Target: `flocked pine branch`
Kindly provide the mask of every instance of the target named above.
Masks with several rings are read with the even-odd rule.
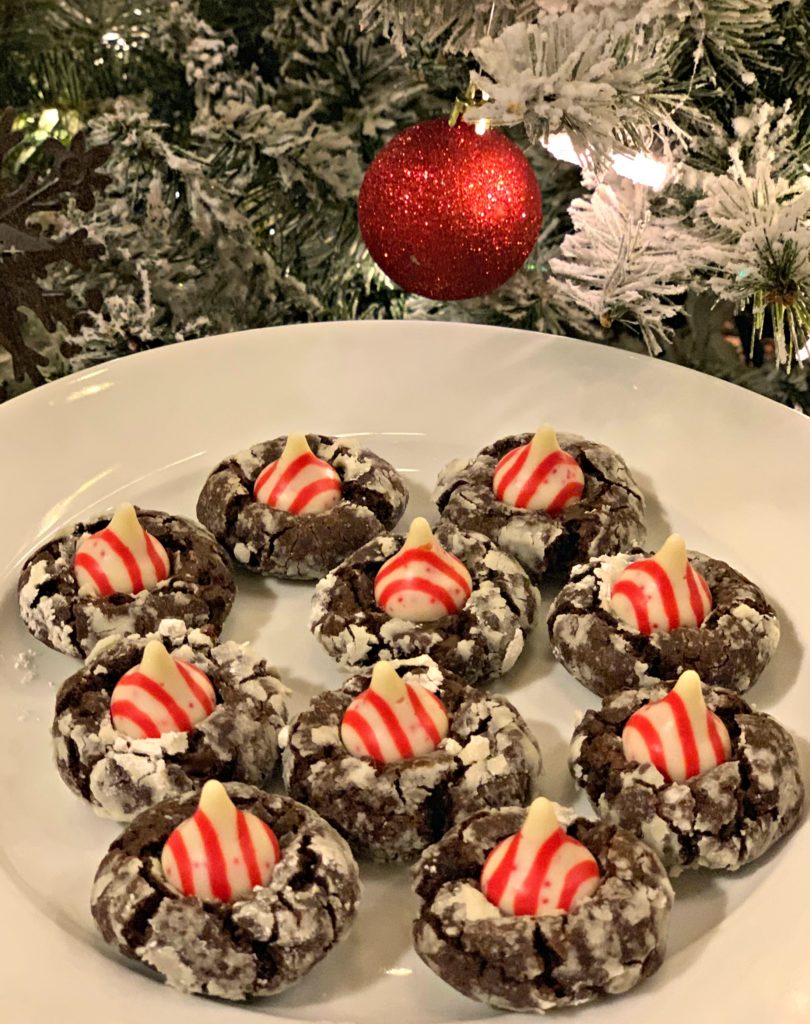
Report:
[[[681,135],[675,114],[692,112],[687,92],[673,85],[673,71],[678,59],[678,37],[666,31],[664,22],[648,23],[641,19],[617,25],[612,13],[573,10],[545,17],[537,24],[516,23],[495,37],[484,37],[472,51],[483,71],[472,76],[474,83],[491,97],[483,112],[497,124],[524,123],[530,141],[547,140],[550,134],[566,133],[585,162],[601,166],[618,147],[633,150],[646,149],[651,133],[668,132]]]
[[[461,3],[456,0],[386,0],[358,0],[362,29],[382,31],[389,38],[399,53],[405,55],[417,39],[422,46],[440,45],[445,52],[469,53],[482,37],[517,20],[533,19],[542,13],[542,0],[473,0]]]
[[[810,175],[804,174],[794,178],[787,176],[797,153],[808,150],[798,138],[789,103],[782,111],[760,103],[747,115],[735,119],[736,138],[728,146],[729,169],[725,173],[702,178],[702,196],[696,204],[696,231],[703,244],[698,254],[709,276],[709,285],[717,295],[733,301],[738,308],[752,308],[756,338],[761,336],[769,313],[779,362],[790,363],[797,351],[805,346],[810,336]]]
[[[676,217],[655,215],[649,207],[649,190],[613,176],[598,185],[590,197],[574,200],[570,210],[574,230],[562,241],[561,256],[550,261],[551,270],[560,287],[605,327],[620,323],[637,329],[651,354],[659,353],[670,336],[665,322],[679,313],[678,298],[682,299],[690,280],[689,267],[684,255],[689,240]]]

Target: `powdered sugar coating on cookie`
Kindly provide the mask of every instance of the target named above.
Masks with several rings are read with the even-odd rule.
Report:
[[[376,860],[411,860],[453,822],[479,808],[527,801],[533,793],[542,763],[538,745],[517,710],[501,696],[479,693],[426,657],[391,662],[402,680],[424,688],[441,699],[450,717],[450,729],[434,750],[417,757],[385,764],[347,752],[340,738],[340,723],[347,706],[369,686],[370,672],[353,675],[342,687],[319,694],[290,727],[282,757],[285,781],[291,794],[314,807],[347,836],[358,853]]]
[[[69,788],[90,802],[98,814],[124,822],[164,799],[178,796],[198,788],[200,775],[260,784],[273,769],[278,755],[277,733],[286,720],[286,689],[271,668],[246,645],[230,641],[218,644],[200,630],[189,630],[180,620],[163,620],[158,633],[143,637],[132,635],[106,638],[90,653],[84,667],[64,683],[58,694],[52,731],[58,770]],[[114,728],[110,713],[110,695],[120,675],[139,662],[146,643],[159,638],[178,658],[203,670],[218,691],[218,706],[191,732],[168,732],[156,738],[132,739]]]
[[[684,627],[647,636],[616,618],[610,598],[614,583],[631,562],[647,557],[642,551],[598,557],[573,569],[569,580],[556,597],[548,614],[548,629],[554,655],[585,687],[602,696],[624,689],[675,678],[683,671],[694,668],[705,682],[743,692],[756,681],[776,649],[781,631],[776,613],[759,588],[726,563],[697,552],[689,552],[690,563],[706,579],[713,598],[713,608],[700,627]]]
[[[332,657],[348,668],[371,665],[376,660],[407,658],[427,655],[474,685],[501,675],[512,667],[522,651],[526,635],[534,625],[540,596],[518,563],[484,536],[465,533],[442,523],[435,533],[444,547],[466,565],[472,579],[472,590],[460,613],[422,624],[386,615],[375,603],[372,581],[381,565],[400,550],[403,538],[386,534],[371,541],[320,581],[313,594],[310,628]]]
[[[513,507],[499,500],[492,489],[492,478],[498,463],[508,452],[531,441],[531,434],[514,435],[497,440],[467,461],[455,459],[440,472],[433,496],[444,518],[461,529],[486,534],[501,548],[516,558],[534,580],[539,580],[547,573],[568,572],[573,564],[600,554],[618,551],[643,542],[645,535],[643,497],[624,460],[615,452],[605,446],[571,434],[559,433],[558,440],[561,448],[575,459],[584,475],[584,488],[580,499],[552,515],[544,511]]]
[[[105,940],[128,956],[158,971],[169,985],[181,991],[237,1000],[280,992],[303,976],[342,939],[355,917],[360,888],[357,866],[345,841],[313,811],[283,796],[271,795],[244,784],[227,783],[227,793],[239,809],[258,816],[277,833],[281,856],[266,885],[256,887],[247,895],[228,904],[215,905],[172,894],[154,851],[162,846],[171,831],[193,812],[197,794],[170,800],[140,816],[116,839],[97,870],[90,907]]]
[[[786,730],[768,714],[753,711],[737,693],[727,689],[703,686],[703,695],[709,709],[720,718],[732,739],[729,759],[682,782],[669,781],[653,764],[628,760],[624,755],[621,734],[626,722],[648,701],[664,700],[671,686],[658,684],[642,691],[624,690],[608,697],[600,709],[587,711],[575,729],[570,752],[570,770],[605,820],[632,831],[656,850],[673,875],[693,866],[733,871],[759,857],[799,822],[805,794],[795,744]]]

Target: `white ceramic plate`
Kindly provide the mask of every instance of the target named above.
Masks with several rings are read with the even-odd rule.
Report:
[[[304,980],[279,998],[241,1007],[181,996],[126,963],[100,941],[88,909],[93,871],[118,827],[99,819],[64,787],[52,765],[49,735],[55,688],[77,665],[31,640],[16,615],[15,582],[21,560],[56,529],[123,499],[191,516],[207,471],[224,455],[293,429],[359,436],[404,473],[412,493],[408,514],[435,514],[428,495],[440,465],[507,433],[531,429],[544,420],[604,442],[623,452],[648,498],[651,542],[677,528],[692,546],[729,561],[760,584],[778,606],[784,635],[774,660],[751,694],[757,705],[778,715],[796,734],[807,778],[810,711],[805,651],[810,647],[807,590],[810,568],[806,518],[810,503],[810,421],[748,392],[677,367],[579,342],[516,331],[422,322],[364,322],[282,328],[207,339],[128,358],[39,389],[0,408],[0,468],[4,497],[0,552],[0,1016],[6,1024],[109,1024],[237,1022],[253,1018],[340,1024],[438,1024],[500,1017],[443,985],[414,955],[408,938],[413,905],[404,868],[363,868],[363,906],[350,937]],[[810,831],[805,827],[759,864],[728,878],[694,873],[678,881],[669,955],[659,974],[626,997],[555,1015],[629,1024],[719,1021],[779,1023],[810,1018]],[[238,599],[223,636],[256,643],[295,692],[295,711],[320,689],[338,683],[338,671],[306,629],[311,585],[260,581],[240,574]],[[576,798],[564,761],[575,715],[595,700],[552,661],[542,625],[513,672],[499,684],[532,724],[545,757],[544,793],[563,803]],[[34,649],[34,679],[17,656]],[[505,1014],[514,1024],[534,1018]]]

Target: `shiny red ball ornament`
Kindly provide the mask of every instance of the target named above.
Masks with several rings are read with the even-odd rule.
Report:
[[[363,179],[358,202],[358,218],[362,236],[377,265],[403,289],[432,299],[455,300],[480,296],[500,286],[518,270],[533,248],[542,224],[541,193],[533,170],[520,149],[499,131],[489,130],[479,135],[472,126],[462,121],[451,127],[445,119],[438,119],[415,125],[401,132],[378,153]]]

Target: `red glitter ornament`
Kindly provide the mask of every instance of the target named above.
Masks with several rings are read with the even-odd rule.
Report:
[[[378,153],[363,179],[358,202],[358,219],[363,238],[377,265],[403,289],[434,299],[455,300],[480,296],[500,286],[518,270],[536,243],[542,221],[541,194],[534,172],[520,149],[499,131],[489,130],[480,136],[470,124],[461,122],[451,127],[445,119],[438,119],[415,125],[401,132]]]

